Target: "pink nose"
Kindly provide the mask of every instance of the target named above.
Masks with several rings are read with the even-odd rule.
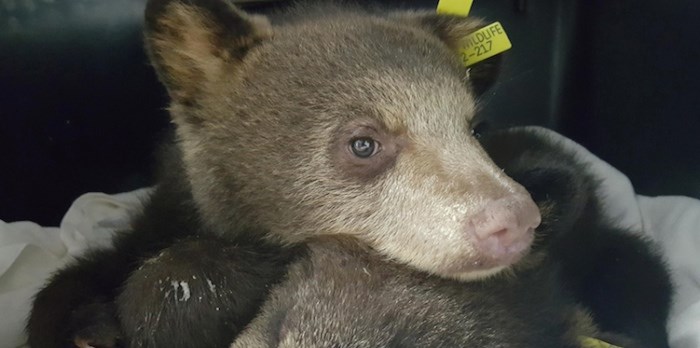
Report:
[[[467,227],[469,233],[473,236],[474,243],[477,250],[490,263],[501,265],[506,265],[516,262],[529,249],[534,237],[534,229],[541,223],[541,216],[538,208],[528,195],[514,195],[488,202],[483,209],[469,220]]]

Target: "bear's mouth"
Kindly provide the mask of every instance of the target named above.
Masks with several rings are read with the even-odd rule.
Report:
[[[468,261],[454,263],[446,268],[439,274],[445,277],[460,280],[473,280],[487,278],[498,274],[514,265],[524,258],[530,252],[532,244],[534,240],[534,229],[531,229],[515,243],[510,246],[502,253],[495,257],[493,255],[483,254],[475,258],[471,257]]]

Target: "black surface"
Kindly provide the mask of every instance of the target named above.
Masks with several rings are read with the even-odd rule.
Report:
[[[700,199],[700,63],[700,24],[696,18],[700,11],[700,1],[684,0],[661,3],[649,0],[594,0],[580,6],[580,24],[577,30],[575,71],[571,78],[574,83],[570,90],[568,111],[562,123],[562,131],[628,175],[639,192],[650,195],[689,195]]]
[[[628,175],[639,192],[646,194],[681,194],[700,197],[700,108],[697,86],[700,79],[700,27],[694,17],[700,10],[700,2],[681,0],[661,4],[650,0],[579,1],[571,0],[475,0],[473,14],[503,23],[515,47],[509,52],[502,78],[482,102],[484,115],[497,126],[532,124],[550,126],[575,139]],[[73,199],[88,191],[123,192],[150,184],[151,157],[158,132],[167,125],[165,94],[142,52],[141,25],[144,0],[33,0],[0,2],[0,206],[0,219],[7,221],[30,220],[46,225],[57,225]],[[401,4],[433,8],[437,1],[405,1]]]
[[[119,192],[147,184],[143,173],[148,171],[154,134],[167,123],[166,115],[160,110],[165,104],[164,94],[145,58],[141,45],[140,20],[142,5],[140,1],[124,0],[104,1],[58,1],[51,3],[35,1],[33,11],[17,2],[15,10],[1,12],[0,39],[0,114],[3,170],[0,185],[0,220],[29,220],[56,226],[72,201],[83,192],[94,191]]]

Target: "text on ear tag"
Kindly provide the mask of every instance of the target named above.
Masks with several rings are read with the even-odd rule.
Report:
[[[440,14],[463,16],[465,17],[468,16],[472,6],[473,0],[439,0],[437,8],[437,13]]]
[[[507,35],[500,22],[496,22],[487,26],[472,33],[464,38],[460,52],[463,63],[467,67],[501,53],[510,49],[512,45]]]

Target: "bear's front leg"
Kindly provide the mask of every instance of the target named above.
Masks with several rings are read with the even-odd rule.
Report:
[[[284,274],[287,256],[292,254],[254,242],[235,243],[214,238],[194,237],[178,241],[155,256],[145,261],[142,266],[131,274],[117,300],[118,313],[128,347],[228,347],[235,337],[255,315],[267,295],[270,285],[276,283]]]
[[[91,251],[65,268],[55,273],[45,287],[36,295],[27,324],[28,345],[32,348],[65,348],[84,347],[107,348],[119,347],[120,331],[113,304],[114,292],[128,275],[129,263],[124,255],[112,249]]]

